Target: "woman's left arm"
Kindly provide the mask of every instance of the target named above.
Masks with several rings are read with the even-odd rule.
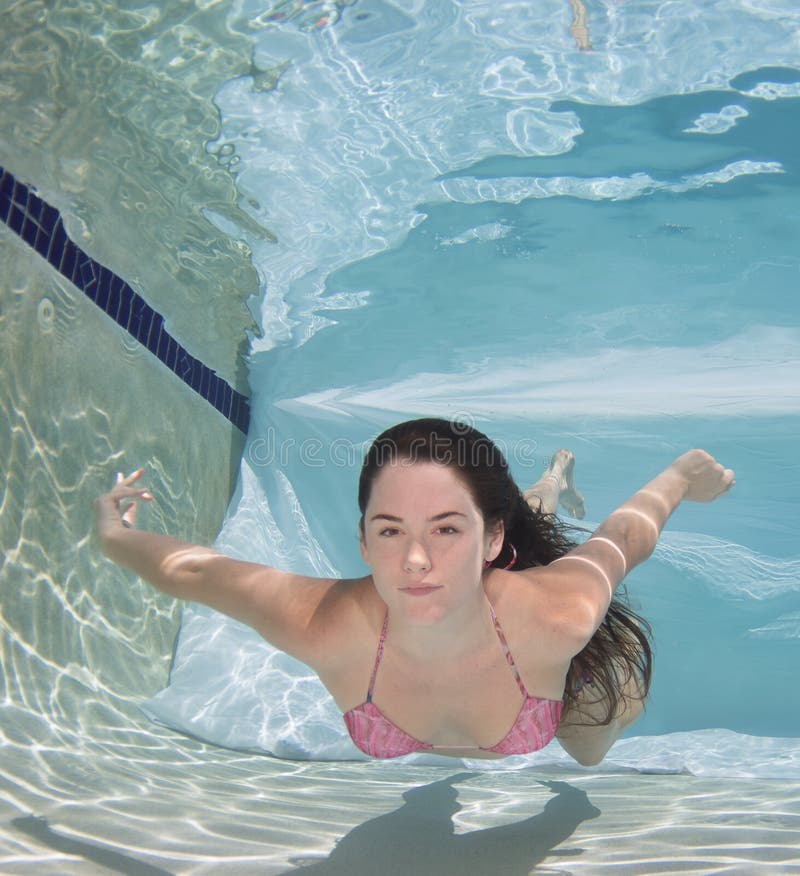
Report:
[[[546,567],[533,570],[539,584],[551,589],[558,605],[587,624],[589,636],[596,630],[605,615],[615,590],[630,570],[648,558],[653,551],[663,528],[675,508],[684,500],[710,502],[727,492],[735,483],[733,471],[725,468],[704,450],[691,450],[679,457],[668,467],[609,515],[588,540]]]

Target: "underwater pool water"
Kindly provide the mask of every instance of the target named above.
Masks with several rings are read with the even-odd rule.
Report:
[[[218,544],[238,554],[321,574],[363,572],[356,548],[355,486],[362,447],[379,429],[399,419],[421,414],[461,416],[502,442],[522,486],[533,483],[559,445],[573,448],[591,526],[686,448],[703,446],[738,472],[735,493],[711,507],[681,507],[653,559],[629,578],[631,601],[654,624],[657,659],[651,703],[626,751],[651,767],[761,776],[772,754],[753,757],[742,734],[769,737],[777,774],[787,775],[781,738],[798,736],[800,698],[789,696],[798,644],[797,468],[792,459],[800,407],[800,308],[797,301],[799,75],[791,48],[792,16],[762,13],[745,19],[752,42],[739,39],[744,12],[721,3],[686,16],[687,8],[608,5],[590,21],[604,52],[578,52],[568,30],[568,7],[465,3],[418,6],[414,16],[380,3],[313,36],[287,22],[256,39],[255,65],[277,71],[268,91],[246,76],[219,89],[223,134],[211,148],[237,158],[236,183],[252,210],[267,214],[279,240],[253,251],[267,287],[262,308],[264,337],[254,342],[249,365],[255,410],[237,496]],[[357,757],[325,692],[308,673],[228,622],[201,610],[185,618],[172,688],[147,706],[160,719],[218,743],[297,757]],[[664,734],[691,733],[665,745]]]
[[[156,160],[172,183],[160,194],[95,186],[97,211],[140,199],[141,239],[175,254],[142,270],[167,313],[171,275],[202,259],[210,290],[228,276],[225,255],[247,245],[262,286],[247,365],[254,412],[236,487],[217,545],[232,554],[308,572],[358,574],[355,486],[362,445],[393,420],[426,413],[466,417],[503,444],[520,483],[534,481],[557,446],[573,448],[590,526],[687,446],[705,446],[737,471],[737,487],[722,503],[680,508],[653,559],[630,578],[630,599],[655,626],[656,670],[651,706],[599,769],[578,769],[554,745],[531,758],[499,762],[348,763],[357,756],[328,697],[309,673],[241,627],[201,608],[186,607],[167,690],[156,692],[167,656],[165,608],[145,590],[106,588],[102,566],[83,562],[61,587],[35,571],[25,528],[22,594],[48,607],[25,615],[25,600],[4,603],[4,873],[374,872],[377,848],[386,873],[528,873],[540,866],[572,873],[799,872],[800,698],[793,695],[800,632],[799,471],[794,458],[800,403],[798,132],[800,128],[800,14],[792,2],[588,2],[586,33],[570,30],[579,4],[568,2],[235,2],[216,6],[213,27],[200,34],[197,8],[59,8],[66,52],[79,30],[124,64],[80,65],[76,81],[96,73],[121,133],[98,144],[96,166],[113,180],[111,139],[123,141],[121,167],[139,157],[126,138],[135,121],[176,146]],[[192,113],[165,112],[171,64],[197,69],[192,88],[217,78],[218,137]],[[80,125],[67,137],[36,136],[43,167],[60,166],[70,187],[93,172],[91,150],[79,161]],[[186,141],[208,138],[207,151],[237,187],[241,216],[191,180],[210,176],[184,159]],[[51,429],[88,469],[103,415],[87,410]],[[174,320],[207,333],[214,356],[226,361],[214,332],[215,298],[208,292],[175,304]],[[48,556],[72,563],[67,528],[49,539]],[[177,476],[160,514],[149,519],[160,527],[183,499]],[[170,224],[169,196],[189,210],[191,231]],[[74,226],[101,235],[89,210],[71,216]],[[165,620],[152,640],[138,628],[138,618]],[[61,81],[42,116],[60,118]],[[196,222],[201,210],[217,246],[205,246]],[[59,503],[81,487],[59,473]],[[157,71],[131,87],[127,68]],[[227,300],[218,319],[228,327],[236,308]],[[58,646],[77,640],[58,672]],[[244,43],[253,54],[231,74]]]

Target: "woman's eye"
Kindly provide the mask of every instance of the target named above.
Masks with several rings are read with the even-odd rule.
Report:
[[[379,531],[379,536],[391,536],[397,534],[398,530],[395,528],[385,528]]]
[[[458,531],[454,527],[450,526],[443,526],[438,529],[438,533],[447,535],[450,534],[454,534]]]

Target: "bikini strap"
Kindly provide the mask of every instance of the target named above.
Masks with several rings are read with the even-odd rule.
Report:
[[[528,694],[515,663],[501,626],[491,603],[489,603],[490,612],[494,627],[507,661],[522,694],[527,698]],[[376,655],[365,702],[372,702],[372,696],[377,674],[383,653],[388,626],[388,609],[385,615],[379,640]]]
[[[366,701],[371,703],[372,699],[373,690],[378,670],[382,657],[388,625],[388,608],[384,618],[381,634],[379,641],[375,660],[369,684]]]
[[[509,647],[491,602],[489,602],[489,608],[496,632],[499,639],[507,661],[513,673],[519,688],[525,698],[529,696],[515,663]]]

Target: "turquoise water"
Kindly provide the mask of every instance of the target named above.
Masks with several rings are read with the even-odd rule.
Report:
[[[505,444],[521,484],[536,477],[553,448],[573,447],[591,524],[689,444],[705,444],[739,472],[736,490],[717,506],[680,508],[654,559],[630,580],[631,597],[656,628],[657,672],[648,713],[597,769],[578,768],[554,746],[532,759],[491,764],[353,762],[340,718],[313,677],[241,627],[186,606],[170,687],[161,695],[181,607],[102,559],[92,538],[91,502],[118,468],[148,462],[148,483],[159,499],[142,514],[142,524],[202,541],[212,537],[229,481],[231,431],[87,301],[8,230],[0,227],[0,337],[5,351],[0,446],[6,477],[2,507],[0,869],[10,874],[374,872],[376,848],[384,871],[483,876],[488,872],[657,873],[797,873],[800,749],[794,676],[799,631],[797,525],[797,181],[798,13],[793,2],[597,2],[586,6],[592,51],[580,51],[570,30],[570,3],[435,2],[115,4],[65,2],[13,4],[3,22],[1,162],[59,207],[75,240],[141,291],[194,353],[243,387],[235,353],[248,319],[242,300],[253,287],[247,247],[261,281],[260,336],[249,339],[254,422],[219,545],[234,554],[307,571],[361,572],[355,535],[355,477],[362,443],[399,416],[430,412],[466,415]],[[153,723],[142,708],[180,730]]]
[[[502,443],[523,486],[536,480],[554,449],[573,448],[590,526],[691,445],[705,447],[738,472],[735,492],[712,507],[688,506],[678,510],[653,560],[630,577],[631,601],[654,623],[657,660],[651,707],[617,751],[625,765],[737,775],[800,775],[795,753],[800,699],[792,695],[800,626],[799,471],[794,459],[800,400],[798,133],[800,124],[800,56],[794,36],[799,13],[788,5],[606,3],[588,9],[593,51],[580,52],[569,32],[569,4],[493,4],[466,2],[397,6],[379,3],[347,8],[336,25],[304,30],[291,20],[264,31],[255,39],[255,74],[228,82],[217,94],[223,134],[209,149],[230,161],[245,210],[268,220],[278,240],[262,242],[244,234],[264,283],[261,338],[252,342],[249,369],[255,409],[238,491],[217,544],[238,555],[315,573],[357,574],[355,485],[362,444],[393,420],[426,413],[467,417]],[[214,742],[295,757],[357,757],[326,694],[305,669],[268,649],[244,629],[202,611],[187,614],[172,688],[147,705],[160,719]]]

